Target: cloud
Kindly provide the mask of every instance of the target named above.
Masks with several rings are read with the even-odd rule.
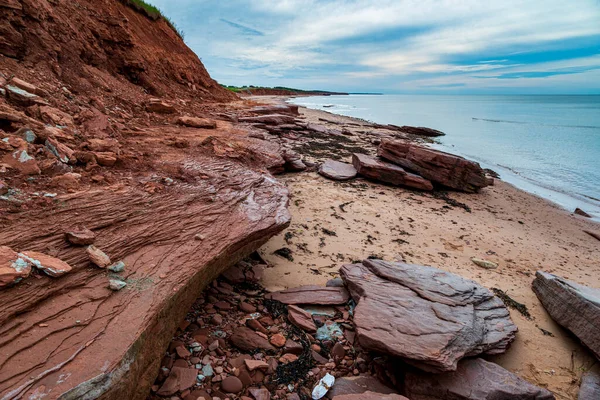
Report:
[[[150,0],[172,18],[186,33],[187,43],[201,58],[216,80],[231,84],[284,85],[296,84],[304,88],[314,88],[318,83],[324,89],[357,91],[362,90],[399,90],[422,87],[471,88],[480,89],[482,79],[495,79],[507,87],[522,88],[520,81],[529,80],[535,85],[543,78],[561,75],[563,80],[572,79],[574,90],[600,90],[600,81],[582,84],[576,76],[587,73],[600,64],[594,56],[600,54],[600,3],[596,0],[579,0],[576,5],[560,0],[461,0],[279,0],[231,0],[224,2],[201,0]],[[547,62],[573,61],[567,70],[549,70]],[[580,60],[593,58],[593,65],[577,65]],[[420,86],[425,81],[435,81],[434,86]]]

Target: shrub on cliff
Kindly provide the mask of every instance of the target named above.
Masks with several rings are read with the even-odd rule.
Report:
[[[161,10],[154,6],[145,2],[144,0],[120,0],[125,3],[125,4],[142,13],[151,19],[156,21],[161,18],[175,31],[182,40],[184,39],[184,32],[171,20],[161,12]]]

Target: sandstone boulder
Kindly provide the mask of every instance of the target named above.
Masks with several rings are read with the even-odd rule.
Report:
[[[169,375],[157,393],[159,396],[169,396],[181,391],[191,388],[196,382],[196,378],[198,374],[197,370],[193,368],[173,367]]]
[[[5,88],[6,92],[6,96],[10,102],[16,105],[24,107],[28,107],[36,104],[47,105],[47,104],[42,98],[35,94],[29,92],[13,85],[8,84]]]
[[[146,105],[146,110],[150,112],[162,114],[169,114],[176,113],[177,109],[171,104],[166,102],[159,99],[150,99]]]
[[[389,163],[377,158],[362,154],[353,154],[353,167],[357,170],[358,174],[370,179],[394,185],[405,186],[428,191],[433,189],[432,183],[418,175],[405,171],[402,167]]]
[[[176,124],[191,127],[205,129],[215,129],[217,126],[216,122],[213,120],[202,118],[186,116],[179,116],[175,121]]]
[[[358,375],[360,376],[344,377],[337,379],[334,385],[327,394],[327,398],[339,398],[335,396],[350,395],[357,395],[362,394],[368,391],[383,395],[395,394],[397,392],[393,389],[388,387],[382,383],[376,378],[370,375]]]
[[[21,255],[6,246],[0,246],[0,289],[13,285],[28,277],[30,275],[32,268],[31,262]]]
[[[476,192],[480,189],[490,184],[483,169],[477,163],[458,156],[405,142],[383,139],[378,150],[379,156],[395,164],[414,172],[431,181],[453,189],[468,192]]]
[[[311,285],[287,289],[282,291],[266,294],[264,299],[275,300],[288,305],[308,304],[319,305],[337,305],[346,304],[350,298],[347,289],[340,287],[323,287]]]
[[[445,133],[435,129],[424,127],[402,126],[397,127],[400,131],[419,136],[434,137],[444,136]]]
[[[508,311],[501,300],[487,289],[468,279],[431,267],[366,259],[362,264],[343,265],[340,273],[356,303],[354,318],[359,342],[364,349],[399,357],[425,371],[439,372],[456,370],[458,361],[464,357],[486,354],[503,354],[514,339],[517,328],[512,322]]]
[[[325,177],[333,180],[340,181],[349,180],[355,178],[357,174],[357,170],[354,166],[350,164],[328,159],[320,166],[319,170],[319,174]]]
[[[314,322],[310,313],[304,310],[299,307],[292,305],[288,305],[288,318],[292,324],[301,329],[309,333],[314,333],[318,330]]]
[[[277,125],[292,124],[295,122],[295,118],[293,116],[282,114],[268,114],[266,115],[262,115],[254,117],[245,117],[239,118],[239,122],[255,123],[259,123],[267,125]]]
[[[55,257],[50,256],[39,252],[31,251],[25,251],[19,255],[26,260],[34,266],[39,270],[52,277],[59,277],[71,271],[71,266],[65,262]]]
[[[546,310],[554,320],[577,336],[599,359],[600,357],[600,289],[587,287],[545,272],[538,271],[533,282],[533,290]]]
[[[578,397],[578,400],[596,400],[600,399],[600,368],[596,367],[595,368],[587,372],[583,375]]]
[[[30,83],[15,77],[13,77],[10,82],[10,84],[30,93],[43,97],[48,95],[45,91]]]
[[[267,105],[254,107],[248,110],[249,112],[257,114],[284,114],[299,115],[299,110],[298,106],[289,104],[281,105]]]
[[[554,400],[554,395],[547,390],[533,385],[496,364],[478,358],[465,360],[459,363],[456,371],[449,373],[435,375],[415,372],[406,373],[405,386],[406,395],[412,400],[543,400]]]
[[[90,245],[94,243],[96,236],[94,232],[83,226],[81,226],[66,232],[66,239],[72,244],[82,246],[86,245]]]

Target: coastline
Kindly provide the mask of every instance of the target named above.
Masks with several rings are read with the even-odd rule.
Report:
[[[328,181],[313,171],[277,177],[290,189],[292,223],[290,228],[273,238],[259,252],[273,266],[265,271],[263,283],[270,291],[307,284],[322,285],[336,275],[342,264],[372,256],[437,267],[474,280],[489,288],[499,288],[515,300],[526,305],[532,316],[531,321],[512,309],[510,315],[519,328],[516,342],[506,354],[488,358],[533,383],[551,390],[561,399],[575,399],[581,374],[595,363],[593,358],[570,334],[553,322],[531,289],[536,270],[543,270],[591,286],[600,287],[600,267],[597,241],[583,230],[600,231],[600,225],[589,219],[572,214],[546,199],[519,189],[501,180],[477,194],[448,192],[449,198],[470,208],[471,213],[431,194],[383,185],[362,179],[346,182]],[[300,107],[301,116],[307,123],[351,131],[348,137],[356,144],[345,144],[353,149],[362,148],[367,153],[373,153],[379,130],[371,127],[366,131],[367,121]],[[286,141],[308,161],[318,162],[328,155],[311,146],[313,139],[304,144],[301,139]],[[472,257],[487,259],[500,265],[496,270],[486,270],[471,262]],[[282,103],[286,97],[254,97],[252,101],[264,103]],[[293,262],[276,255],[274,251],[283,247],[292,249]],[[341,154],[341,161],[348,161],[348,154]],[[323,228],[336,234],[323,234]]]

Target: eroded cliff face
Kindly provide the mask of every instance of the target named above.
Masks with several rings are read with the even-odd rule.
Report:
[[[167,344],[190,306],[205,286],[226,268],[255,250],[289,223],[287,190],[270,175],[285,164],[278,146],[249,137],[247,131],[233,124],[227,112],[239,106],[228,102],[236,97],[212,80],[197,57],[163,20],[152,20],[116,0],[0,0],[0,231],[0,246],[11,248],[0,255],[0,286],[0,399],[93,399],[141,399],[147,396]],[[15,279],[9,274],[13,264],[1,256],[34,250],[67,263],[70,268],[60,276],[51,276],[35,264]],[[86,247],[69,242],[64,233],[84,227],[95,234],[94,244],[115,262],[125,263],[122,273],[99,268],[91,262]],[[111,278],[126,285],[119,291],[108,289]]]
[[[18,61],[26,69],[33,70],[52,81],[59,80],[77,92],[102,90],[109,91],[119,90],[103,79],[105,74],[124,77],[130,82],[141,86],[150,94],[158,96],[192,94],[202,97],[206,100],[229,100],[236,98],[233,94],[219,86],[210,76],[198,58],[185,44],[173,29],[162,18],[155,21],[117,0],[1,0],[0,5],[2,16],[0,23],[0,54]]]

